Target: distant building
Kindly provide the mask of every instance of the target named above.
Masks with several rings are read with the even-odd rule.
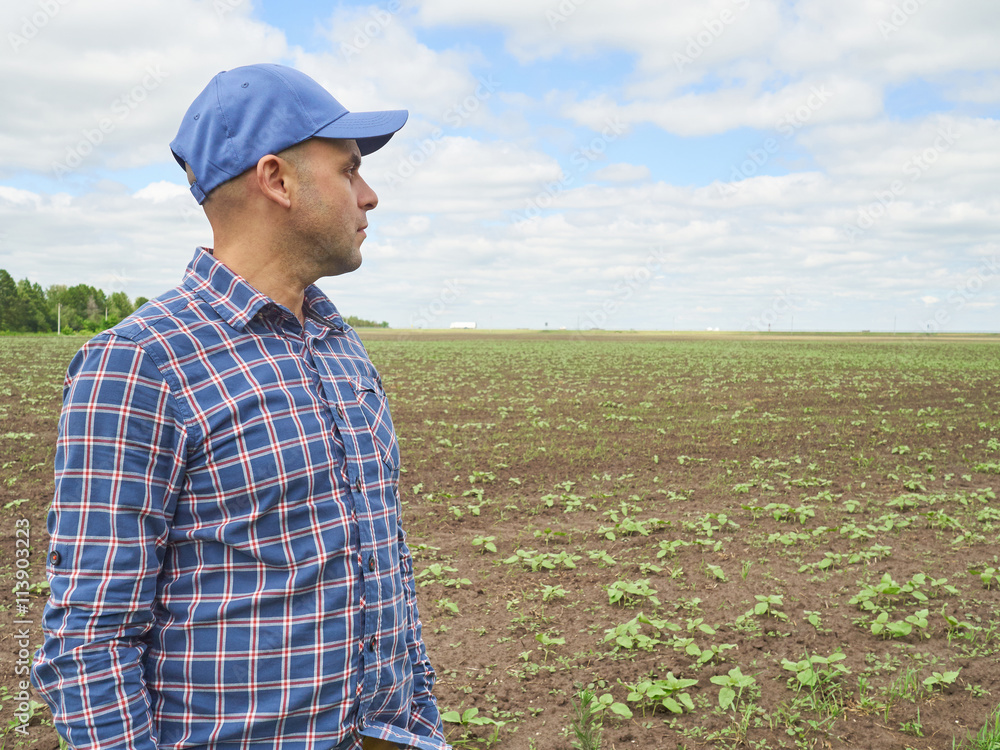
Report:
[[[476,322],[454,322],[450,324],[450,329],[476,329]]]

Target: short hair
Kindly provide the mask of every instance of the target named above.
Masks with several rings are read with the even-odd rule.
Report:
[[[202,205],[211,222],[213,215],[218,216],[229,213],[238,208],[242,190],[242,180],[246,178],[249,173],[257,170],[255,166],[217,186],[208,193]],[[303,179],[308,180],[310,173],[307,160],[301,153],[302,148],[308,140],[292,146],[274,155],[283,159],[292,165],[296,171],[302,174]],[[196,182],[197,178],[189,164],[185,163],[185,171],[190,185]]]

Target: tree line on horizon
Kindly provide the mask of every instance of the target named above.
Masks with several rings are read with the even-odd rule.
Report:
[[[16,282],[6,270],[0,268],[0,332],[21,333],[55,333],[60,322],[64,333],[97,333],[122,320],[148,300],[144,296],[131,300],[123,291],[108,293],[86,284],[68,286],[60,284],[52,285],[45,289],[26,278]]]
[[[0,269],[0,332],[15,333],[55,333],[60,324],[62,333],[97,333],[118,323],[149,300],[144,297],[130,298],[122,291],[110,293],[85,284],[70,286],[56,284],[45,289],[26,278],[16,282],[5,269]],[[389,327],[387,322],[379,323],[352,316],[345,316],[345,322],[354,327]]]

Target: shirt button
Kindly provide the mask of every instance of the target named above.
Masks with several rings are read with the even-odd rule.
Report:
[[[57,551],[52,551],[49,556],[49,560],[53,566],[58,566],[61,561],[61,554]]]
[[[372,556],[369,560],[369,564],[368,566],[370,571],[374,572],[376,568],[376,560],[374,556]]]
[[[337,409],[337,413],[339,417],[343,420],[345,418],[344,413],[342,406],[338,404]]]
[[[376,637],[373,636],[370,641],[369,644],[369,648],[373,653],[376,649],[377,641]]]
[[[362,481],[360,477],[355,481],[355,482],[354,486],[356,490],[359,494],[362,490]]]

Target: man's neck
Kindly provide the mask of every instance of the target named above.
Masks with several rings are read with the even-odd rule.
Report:
[[[236,250],[231,246],[215,247],[213,252],[216,258],[261,293],[290,310],[304,326],[304,298],[305,290],[311,283],[297,278],[292,272],[292,267],[282,259],[282,255],[262,249],[252,249],[240,244]]]

